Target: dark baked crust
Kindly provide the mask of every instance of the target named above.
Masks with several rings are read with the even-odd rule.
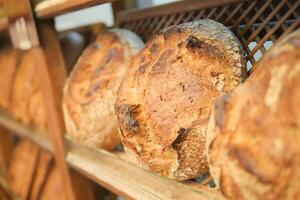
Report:
[[[135,59],[119,91],[115,108],[121,132],[121,139],[128,153],[144,167],[171,178],[180,180],[192,178],[203,173],[208,170],[205,151],[205,143],[206,127],[211,106],[216,96],[231,90],[245,79],[246,71],[244,64],[243,51],[240,44],[231,32],[224,26],[211,20],[200,20],[168,28],[153,38]]]
[[[227,197],[234,199],[300,199],[300,187],[299,183],[300,175],[300,150],[299,146],[300,142],[300,112],[299,108],[300,98],[300,51],[300,31],[296,32],[274,46],[271,50],[262,60],[255,71],[246,82],[231,93],[219,98],[216,102],[209,126],[207,144],[210,168],[210,171],[223,194]]]
[[[117,30],[107,32],[99,35],[94,43],[87,47],[78,61],[67,82],[64,91],[63,106],[64,116],[69,137],[77,142],[93,148],[98,148],[113,149],[120,141],[117,128],[117,122],[114,110],[114,105],[117,91],[122,81],[130,61],[131,56],[137,51],[137,48],[141,48],[142,43],[137,36],[130,32],[130,36],[135,38],[134,42],[130,41],[129,36],[121,34],[129,32],[124,30],[117,29]],[[134,46],[133,43],[140,43]]]

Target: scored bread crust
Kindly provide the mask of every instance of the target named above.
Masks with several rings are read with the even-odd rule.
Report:
[[[262,59],[253,73],[245,83],[232,92],[217,99],[210,121],[207,136],[207,148],[210,171],[217,185],[225,196],[231,199],[300,199],[300,172],[299,168],[300,164],[300,112],[299,108],[300,98],[300,51],[300,29],[274,46]]]
[[[115,108],[119,123],[121,138],[127,153],[142,166],[155,172],[173,179],[182,180],[195,177],[208,171],[205,149],[205,135],[210,108],[215,98],[223,93],[231,90],[245,80],[246,74],[244,52],[237,38],[224,26],[212,20],[200,20],[170,27],[164,30],[147,43],[146,47],[134,58],[132,66],[126,76],[119,90]]]
[[[64,89],[63,106],[64,117],[69,138],[77,142],[92,148],[102,148],[110,150],[114,148],[120,142],[117,127],[116,117],[114,111],[114,105],[117,91],[122,81],[130,62],[131,57],[139,51],[143,46],[143,42],[133,33],[129,31],[121,29],[114,29],[99,35],[94,43],[87,47],[76,64],[75,67],[67,81]]]

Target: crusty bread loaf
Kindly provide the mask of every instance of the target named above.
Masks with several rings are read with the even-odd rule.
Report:
[[[10,112],[11,106],[10,107],[11,102],[12,84],[15,75],[17,64],[18,51],[9,46],[5,40],[3,41],[4,38],[0,37],[0,109],[6,112]],[[8,168],[11,157],[12,151],[12,144],[11,142],[12,136],[6,133],[8,130],[0,126],[0,170],[5,174]],[[1,200],[1,195],[0,198]]]
[[[44,110],[42,95],[41,91],[39,87],[39,82],[38,75],[36,72],[36,65],[34,57],[33,51],[29,50],[30,51],[23,52],[20,56],[19,66],[18,67],[13,84],[12,101],[12,111],[15,118],[19,120],[23,123],[30,126],[38,129],[39,131],[44,132],[46,125],[46,114]]]
[[[115,29],[99,35],[94,43],[87,47],[77,63],[66,83],[64,91],[63,106],[64,117],[69,138],[77,142],[92,148],[96,148],[113,149],[120,141],[117,128],[117,122],[114,110],[114,105],[117,91],[122,81],[132,56],[138,52],[143,46],[143,42],[133,33],[129,31],[120,29]]]
[[[0,102],[0,108],[6,110],[8,110],[11,102],[11,97],[12,85],[16,70],[18,57],[18,51],[13,49],[13,48],[7,46],[2,48],[1,47],[0,54]]]
[[[300,199],[300,150],[299,146],[300,142],[300,52],[300,29],[274,46],[261,61],[256,69],[245,83],[232,92],[217,99],[210,121],[208,130],[207,139],[208,156],[210,167],[210,171],[223,194],[230,199],[248,200],[255,199]]]
[[[27,199],[30,192],[31,186],[31,184],[34,178],[36,168],[36,164],[38,160],[39,152],[39,148],[28,141],[24,139],[22,139],[15,147],[13,152],[9,169],[8,178],[9,187],[11,191],[15,194],[21,199]]]
[[[212,20],[201,20],[170,27],[166,29],[149,41],[141,53],[135,57],[134,62],[119,91],[115,108],[121,132],[121,138],[127,152],[144,167],[172,179],[182,180],[195,177],[208,171],[205,149],[205,141],[208,118],[212,104],[215,98],[223,93],[231,90],[245,80],[246,74],[244,53],[240,44],[235,36],[224,26]]]
[[[66,200],[67,198],[65,190],[64,192],[64,187],[59,169],[56,165],[52,165],[51,168],[48,173],[47,180],[44,184],[42,189],[41,190],[37,199],[42,200]],[[75,171],[71,171],[71,174],[73,190],[75,197],[79,200],[92,200],[96,199],[93,194],[93,190],[91,186],[90,181],[85,177]]]

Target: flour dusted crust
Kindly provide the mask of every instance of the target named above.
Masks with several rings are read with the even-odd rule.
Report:
[[[300,199],[300,150],[299,146],[300,142],[300,50],[300,29],[274,46],[261,61],[256,69],[246,82],[231,93],[219,98],[216,102],[208,130],[207,143],[210,171],[214,178],[216,183],[224,195],[231,199],[249,200],[256,199]]]
[[[120,141],[117,128],[117,120],[114,111],[114,105],[117,91],[122,81],[133,55],[137,53],[143,46],[143,42],[133,33],[129,31],[120,29],[114,29],[98,36],[95,42],[88,47],[78,61],[75,67],[67,81],[64,91],[63,106],[64,117],[68,133],[68,137],[77,142],[92,148],[96,148],[113,149]]]
[[[170,27],[164,30],[147,43],[146,47],[134,58],[133,64],[125,78],[119,90],[115,108],[119,123],[121,138],[126,150],[133,159],[138,161],[140,165],[157,173],[173,179],[182,180],[196,177],[208,171],[208,167],[205,150],[205,140],[208,118],[213,101],[218,96],[231,90],[246,79],[246,72],[244,56],[244,52],[236,37],[224,26],[212,20],[201,20]]]

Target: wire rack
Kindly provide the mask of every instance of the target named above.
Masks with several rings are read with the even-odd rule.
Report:
[[[250,69],[272,45],[276,41],[282,37],[295,30],[300,27],[300,6],[299,8],[300,0],[239,0],[195,1],[191,0],[178,2],[171,4],[139,10],[134,10],[122,12],[118,15],[118,26],[124,28],[131,30],[137,33],[144,41],[148,41],[150,38],[161,30],[169,26],[200,19],[212,19],[225,25],[233,31],[239,39],[247,53],[247,68]]]

